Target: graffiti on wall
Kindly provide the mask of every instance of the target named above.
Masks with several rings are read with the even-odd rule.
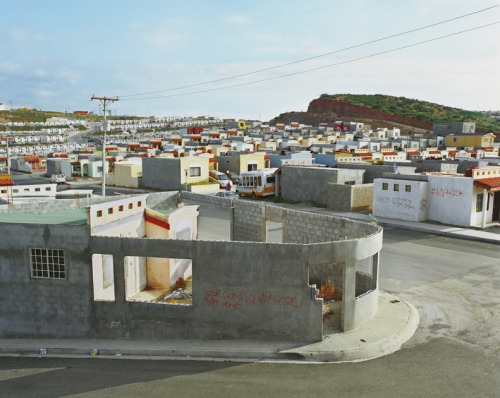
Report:
[[[248,306],[258,306],[263,310],[264,307],[272,305],[283,306],[289,306],[293,308],[298,308],[297,297],[283,296],[276,294],[267,293],[263,292],[259,294],[248,294],[242,290],[238,293],[219,289],[209,289],[204,291],[204,301],[210,306],[219,306],[244,312]]]
[[[431,195],[446,198],[464,197],[463,196],[463,194],[461,190],[456,189],[448,190],[450,189],[438,188],[432,188],[431,193]]]
[[[389,203],[393,206],[407,209],[408,210],[414,210],[415,206],[413,205],[413,201],[410,199],[398,197],[386,197],[378,195],[375,200],[382,203]]]
[[[425,211],[427,206],[427,200],[424,198],[425,199],[421,199],[420,204],[420,211]]]

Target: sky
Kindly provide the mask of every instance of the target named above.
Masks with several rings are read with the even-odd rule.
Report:
[[[88,0],[76,3],[65,0],[0,0],[0,55],[0,102],[7,106],[73,112],[77,110],[100,112],[99,101],[91,101],[90,97],[119,97],[108,108],[113,114],[148,116],[207,116],[268,120],[284,112],[307,110],[309,102],[323,94],[384,94],[417,99],[469,110],[500,110],[500,23],[459,34],[454,33],[500,21],[500,6],[493,1],[471,0],[251,0],[172,1],[168,0]],[[403,33],[494,6],[486,11],[409,33]]]

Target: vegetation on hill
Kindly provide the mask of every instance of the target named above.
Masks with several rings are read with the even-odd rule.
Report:
[[[476,132],[489,132],[500,133],[500,120],[479,112],[459,109],[419,100],[378,94],[374,95],[340,94],[322,94],[320,98],[324,98],[337,100],[389,113],[432,123],[445,122],[476,122]]]

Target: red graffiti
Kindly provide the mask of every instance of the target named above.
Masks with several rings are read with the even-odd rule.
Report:
[[[204,301],[210,306],[221,306],[238,310],[244,312],[244,305],[257,305],[261,307],[272,304],[276,304],[280,306],[290,306],[298,309],[297,297],[292,297],[262,293],[259,295],[246,293],[242,290],[238,293],[220,290],[221,289],[213,289],[204,291]]]
[[[463,197],[463,195],[462,191],[455,189],[456,190],[451,190],[440,188],[433,188],[431,191],[431,195],[434,195],[442,197],[452,197],[450,198],[459,197]]]

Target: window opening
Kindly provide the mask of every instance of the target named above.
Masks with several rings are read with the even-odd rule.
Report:
[[[192,259],[148,257],[134,256],[125,256],[124,261],[125,285],[126,301],[136,301],[152,303],[177,304],[192,305]]]
[[[93,285],[94,301],[115,301],[114,271],[113,270],[113,255],[97,254],[92,254],[92,267]]]

